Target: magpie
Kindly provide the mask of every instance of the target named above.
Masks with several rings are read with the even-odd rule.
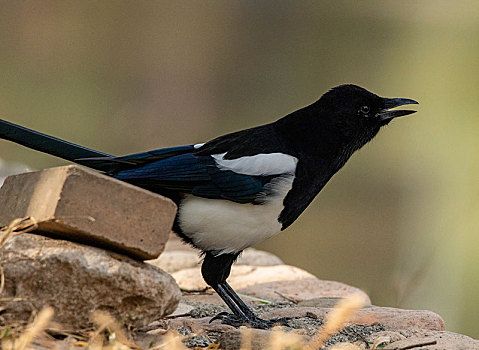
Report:
[[[118,157],[84,147],[4,121],[0,119],[0,137],[100,171],[115,178],[171,198],[179,206],[173,229],[185,242],[200,250],[203,255],[201,273],[206,283],[213,288],[233,313],[221,313],[212,319],[235,325],[246,324],[256,328],[268,328],[280,320],[264,320],[258,317],[240,298],[226,281],[232,265],[244,249],[268,238],[289,227],[307,207],[335,173],[342,168],[351,155],[375,137],[381,128],[396,118],[414,113],[413,110],[390,110],[395,107],[419,103],[414,100],[402,98],[384,98],[355,85],[348,84],[334,87],[313,103],[271,123],[217,137],[209,142],[161,149]]]

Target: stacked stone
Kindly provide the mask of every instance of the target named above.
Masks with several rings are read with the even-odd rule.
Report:
[[[90,170],[77,166],[65,166],[11,176],[6,179],[0,190],[0,227],[9,225],[16,218],[31,217],[37,222],[34,231],[16,236],[8,240],[0,251],[0,261],[5,279],[5,286],[1,297],[6,301],[3,316],[28,320],[30,314],[46,306],[52,306],[55,310],[55,319],[64,325],[75,327],[83,327],[88,324],[91,312],[97,310],[105,310],[137,328],[174,312],[181,297],[181,291],[173,278],[160,268],[144,262],[144,260],[157,258],[162,252],[168,239],[176,212],[176,205],[169,199]]]

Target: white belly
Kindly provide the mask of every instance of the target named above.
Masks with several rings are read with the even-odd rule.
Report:
[[[179,225],[185,235],[192,239],[193,243],[199,248],[206,251],[215,251],[218,255],[226,253],[239,252],[248,247],[280,232],[281,224],[278,220],[279,215],[283,209],[283,200],[292,185],[293,176],[276,179],[268,188],[268,199],[262,204],[257,205],[251,204],[241,204],[225,200],[208,199],[189,195],[182,201],[179,212]]]

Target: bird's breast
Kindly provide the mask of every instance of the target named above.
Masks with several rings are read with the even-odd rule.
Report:
[[[218,254],[238,252],[252,245],[272,236],[281,231],[282,224],[277,220],[284,207],[283,200],[291,188],[294,176],[290,175],[278,177],[265,186],[265,192],[259,194],[257,200],[262,204],[241,204],[226,200],[222,200],[203,198],[188,194],[180,203],[178,214],[179,225],[184,234],[191,239],[195,246],[204,251],[213,251]]]

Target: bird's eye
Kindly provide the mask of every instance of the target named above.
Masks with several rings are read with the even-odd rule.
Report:
[[[368,106],[362,106],[360,109],[360,111],[361,113],[366,115],[368,114],[370,110]]]

